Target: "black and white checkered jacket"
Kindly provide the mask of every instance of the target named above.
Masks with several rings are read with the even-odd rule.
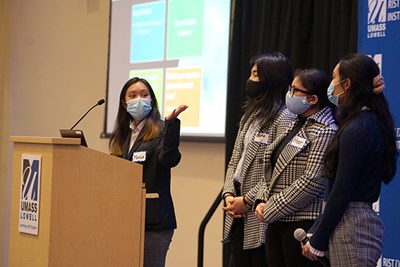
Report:
[[[254,188],[265,179],[265,172],[264,155],[268,145],[271,144],[276,137],[286,131],[288,126],[296,119],[296,115],[290,113],[287,109],[283,109],[277,116],[273,123],[267,126],[264,120],[257,125],[255,133],[264,133],[266,137],[263,142],[256,142],[253,137],[247,148],[246,157],[244,160],[241,173],[241,191],[242,195],[246,195],[250,190]],[[227,170],[223,192],[222,194],[228,192],[235,195],[234,181],[233,177],[243,152],[244,140],[247,131],[255,119],[255,113],[245,122],[241,121],[233,151]],[[259,222],[255,216],[254,212],[250,211],[244,217],[244,240],[243,249],[250,249],[258,247],[265,242],[266,224]],[[233,222],[233,218],[226,215],[224,229],[224,242],[229,240]]]
[[[297,122],[294,122],[288,126],[286,131],[278,136],[267,148],[264,155],[265,173],[265,179],[263,184],[259,189],[256,198],[266,201],[266,206],[264,212],[264,216],[267,222],[284,221],[288,222],[292,221],[311,220],[315,219],[321,211],[327,180],[322,173],[325,153],[326,149],[336,133],[337,127],[332,116],[331,109],[327,107],[307,118],[306,122],[294,138],[285,147],[280,154],[278,158],[274,170],[271,166],[271,157],[273,152],[279,144],[293,128]],[[254,191],[250,193],[254,196]]]

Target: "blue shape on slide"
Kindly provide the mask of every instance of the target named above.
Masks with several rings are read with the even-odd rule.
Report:
[[[131,29],[130,59],[130,63],[163,60],[164,58],[165,30],[166,1],[158,1],[156,2],[141,4],[132,6]]]

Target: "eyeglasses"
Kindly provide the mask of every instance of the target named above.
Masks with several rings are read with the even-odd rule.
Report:
[[[312,95],[312,93],[302,89],[300,89],[294,86],[289,85],[288,91],[290,92],[290,96],[293,96],[296,91],[298,91],[308,95]]]

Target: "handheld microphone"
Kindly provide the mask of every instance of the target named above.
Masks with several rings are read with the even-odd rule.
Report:
[[[294,232],[294,237],[297,241],[301,242],[304,246],[310,240],[307,236],[306,232],[302,229],[301,228],[297,228]],[[325,267],[330,267],[330,263],[328,259],[329,258],[323,257],[318,257],[318,261]]]
[[[103,99],[99,99],[101,100],[97,100],[99,101],[93,106],[78,120],[70,129],[71,130],[73,130],[76,125],[88,114],[91,110],[97,106],[99,106],[103,104],[104,102],[105,104],[105,100]]]

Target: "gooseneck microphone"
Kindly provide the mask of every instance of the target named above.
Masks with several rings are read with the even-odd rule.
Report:
[[[104,102],[105,104],[105,100],[103,99],[99,99],[101,100],[97,100],[99,101],[93,106],[78,120],[70,129],[71,130],[73,130],[76,125],[88,114],[91,110],[97,106],[99,106],[103,104]]]
[[[306,232],[302,229],[301,228],[297,228],[294,232],[294,237],[297,241],[301,242],[304,246],[310,240],[307,236]],[[323,257],[318,257],[318,261],[325,267],[330,267],[330,263],[328,259],[329,258]]]

